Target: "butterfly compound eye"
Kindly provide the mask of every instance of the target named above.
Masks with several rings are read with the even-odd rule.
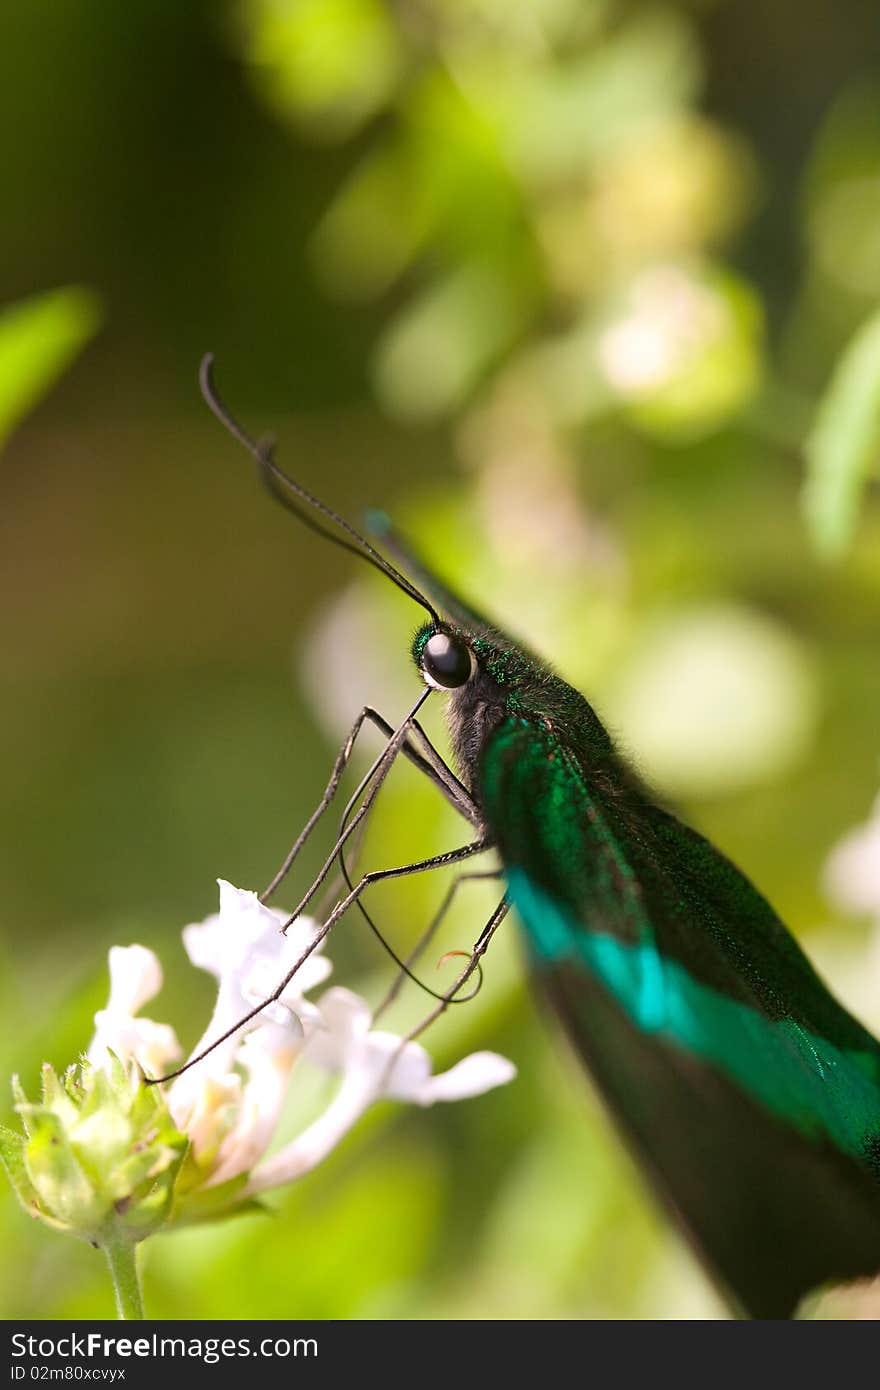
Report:
[[[475,669],[471,649],[462,640],[442,632],[435,632],[425,643],[420,659],[421,669],[428,683],[441,690],[455,689],[467,683]]]

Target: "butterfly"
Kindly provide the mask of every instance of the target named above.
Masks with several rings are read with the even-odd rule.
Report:
[[[340,753],[324,798],[270,888],[274,888],[334,792],[360,726],[369,717],[389,739],[358,791],[371,787],[355,812],[353,799],[325,873],[370,806],[394,758],[403,753],[432,780],[473,829],[474,839],[457,851],[348,882],[350,891],[322,926],[322,936],[375,879],[458,862],[489,847],[496,852],[505,891],[455,989],[471,976],[509,907],[520,923],[536,988],[556,1014],[652,1188],[737,1313],[762,1319],[791,1317],[802,1297],[821,1284],[875,1275],[880,1269],[880,1043],[835,1000],[775,911],[737,867],[701,835],[656,802],[620,754],[588,700],[535,655],[458,596],[413,553],[382,514],[373,514],[371,531],[402,568],[396,567],[356,530],[277,467],[270,446],[254,443],[219,401],[207,358],[202,371],[203,393],[217,416],[252,453],[271,492],[308,525],[380,569],[428,612],[411,648],[424,689],[409,714],[396,729],[367,708]],[[427,697],[445,696],[453,767],[428,742],[416,716]],[[454,990],[440,997],[437,1013],[453,999]]]

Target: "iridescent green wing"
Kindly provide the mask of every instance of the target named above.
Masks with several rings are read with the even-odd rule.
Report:
[[[652,804],[606,761],[594,767],[575,730],[556,733],[540,720],[512,717],[490,735],[484,747],[477,792],[501,855],[512,901],[524,925],[536,977],[658,1190],[719,1282],[752,1317],[787,1317],[804,1294],[823,1282],[872,1275],[880,1269],[880,1045],[833,999],[773,910],[736,868],[704,839]]]
[[[512,901],[523,923],[536,979],[592,1074],[622,1131],[706,1266],[742,1310],[756,1317],[786,1317],[816,1285],[880,1272],[880,1044],[836,1002],[768,903],[736,868],[702,837],[653,804],[612,750],[593,712],[571,691],[563,726],[535,712],[508,718],[484,742],[475,791],[502,858]],[[450,590],[386,527],[382,535],[452,620],[474,633],[503,634]]]

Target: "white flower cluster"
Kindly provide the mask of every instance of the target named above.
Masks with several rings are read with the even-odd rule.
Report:
[[[205,1188],[248,1174],[241,1197],[259,1193],[303,1175],[328,1155],[372,1103],[386,1097],[425,1106],[475,1096],[513,1079],[513,1063],[493,1052],[475,1052],[444,1073],[433,1075],[430,1055],[419,1045],[371,1027],[371,1012],[364,999],[346,988],[329,988],[313,1003],[303,997],[325,981],[333,967],[317,949],[306,958],[279,999],[168,1086],[166,1097],[174,1123],[189,1139]],[[218,981],[217,1002],[210,1022],[190,1055],[194,1057],[266,998],[305,951],[318,931],[314,922],[302,917],[282,935],[283,912],[265,907],[256,894],[220,881],[220,913],[183,929],[184,946],[193,964],[212,973]],[[135,1060],[149,1076],[170,1070],[183,1053],[172,1028],[139,1016],[140,1009],[160,991],[162,970],[154,953],[138,944],[110,950],[111,989],[107,1007],[95,1016],[96,1031],[87,1056],[93,1066],[105,1066],[109,1049],[124,1062]],[[323,1113],[280,1151],[266,1158],[287,1093],[294,1065],[300,1058],[341,1077],[341,1084]]]

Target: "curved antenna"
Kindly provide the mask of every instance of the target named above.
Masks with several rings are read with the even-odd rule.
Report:
[[[319,535],[368,562],[389,578],[395,585],[421,605],[429,614],[435,626],[440,626],[440,617],[427,598],[355,529],[350,523],[284,472],[274,460],[272,443],[257,443],[231,413],[219,396],[214,381],[214,355],[208,352],[202,359],[199,372],[200,387],[204,400],[220,423],[251,455],[258,465],[265,485],[278,502]],[[324,526],[293,500],[290,493],[340,528],[351,540],[338,535]]]

